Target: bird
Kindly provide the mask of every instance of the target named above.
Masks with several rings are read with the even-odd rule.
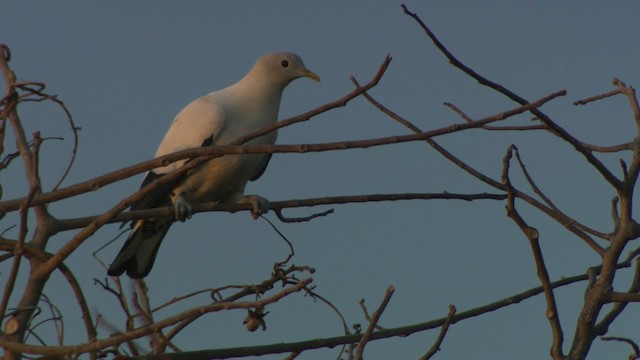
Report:
[[[240,137],[274,124],[277,120],[283,91],[293,80],[304,77],[320,82],[320,76],[306,68],[300,56],[289,52],[275,52],[260,57],[246,75],[234,84],[196,99],[180,111],[173,121],[155,153],[155,158],[185,149],[228,144]],[[268,211],[270,202],[261,196],[244,194],[246,184],[259,178],[267,167],[272,154],[238,154],[226,155],[209,160],[191,170],[187,174],[166,186],[159,188],[131,206],[132,211],[162,206],[173,205],[174,217],[135,220],[131,225],[132,230],[125,243],[108,269],[108,276],[119,276],[126,272],[131,279],[144,278],[151,272],[160,245],[174,221],[186,221],[192,216],[192,205],[205,202],[232,203],[251,203],[254,218]],[[190,159],[184,159],[149,171],[143,181],[141,188],[155,180],[184,166]],[[274,131],[244,143],[248,145],[274,145],[278,134]]]

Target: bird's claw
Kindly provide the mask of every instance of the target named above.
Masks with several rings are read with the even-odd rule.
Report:
[[[252,205],[252,216],[254,220],[263,214],[267,213],[270,208],[270,202],[266,199],[260,196],[255,195],[245,196],[245,201]]]
[[[190,203],[184,199],[183,195],[178,195],[172,199],[174,206],[175,218],[179,221],[184,222],[192,217],[192,207]]]

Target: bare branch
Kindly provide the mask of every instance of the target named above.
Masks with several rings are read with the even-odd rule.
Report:
[[[483,85],[495,90],[504,95],[513,101],[521,105],[529,104],[528,101],[501,85],[491,81],[480,75],[470,68],[461,62],[439,41],[435,35],[415,13],[410,12],[406,6],[402,5],[405,14],[413,18],[419,25],[431,40],[436,47],[441,51],[453,66],[459,69]],[[537,108],[533,108],[530,112],[540,120],[551,132],[572,145],[578,152],[582,154],[589,163],[617,190],[621,190],[622,184],[591,152],[590,149],[586,148],[583,144],[561,127],[559,126],[549,117]]]
[[[361,337],[360,333],[351,335],[316,339],[293,343],[282,343],[258,346],[195,351],[183,352],[182,355],[189,356],[191,360],[216,358],[221,359],[252,355],[256,356],[279,353],[288,353],[298,351],[306,351],[321,348],[332,348],[339,345],[357,343]],[[544,292],[543,286],[539,286],[492,303],[459,313],[454,316],[449,324],[454,324],[460,321],[485,314],[520,302],[540,294]],[[375,340],[400,336],[404,337],[422,331],[439,328],[445,323],[446,317],[421,323],[395,328],[390,328],[372,333],[370,340]],[[585,274],[560,279],[551,283],[551,288],[556,288],[587,280],[589,275]],[[619,269],[631,266],[627,263],[617,265]],[[149,356],[147,360],[161,360],[160,357]],[[599,266],[593,270],[599,271]]]
[[[509,196],[506,207],[508,216],[515,222],[527,238],[531,246],[537,270],[537,274],[543,286],[547,305],[546,316],[550,323],[553,334],[553,343],[551,349],[551,357],[557,360],[565,358],[562,351],[563,335],[554,294],[539,243],[539,234],[537,229],[529,226],[519,214],[515,207],[515,200],[512,187],[509,178],[509,165],[514,149],[512,145],[508,150],[503,160],[503,167],[502,180]]]
[[[51,101],[58,105],[63,110],[65,114],[71,130],[73,134],[73,143],[71,156],[63,173],[60,178],[54,186],[52,190],[57,190],[71,170],[75,161],[77,153],[79,138],[78,133],[80,129],[75,124],[72,114],[63,102],[57,96],[44,93],[45,83],[37,83],[42,86],[37,89],[30,87],[31,83],[19,83],[15,85],[24,90],[39,96],[43,99]]]
[[[75,297],[81,312],[87,334],[88,341],[93,341],[97,335],[91,316],[90,311],[81,287],[77,280],[69,268],[66,265],[62,264],[57,268],[63,275],[69,284]],[[36,258],[40,261],[44,261],[54,255],[43,251],[38,248],[24,243],[22,250],[26,258]],[[17,245],[18,241],[0,238],[0,250],[5,251],[12,251]]]
[[[402,193],[400,194],[380,194],[358,195],[286,200],[270,202],[270,209],[279,213],[282,209],[289,208],[310,207],[327,205],[374,202],[418,200],[461,200],[465,201],[488,200],[505,200],[507,195],[486,193],[472,194],[438,193]],[[170,205],[165,207],[124,212],[108,220],[108,223],[115,223],[147,218],[169,217],[173,215],[174,211]],[[219,204],[211,202],[193,205],[193,214],[204,212],[227,212],[234,213],[240,211],[251,211],[251,206],[247,204]],[[68,219],[59,219],[57,227],[59,232],[84,227],[96,220],[97,216]],[[323,214],[317,214],[300,220],[309,220]],[[296,218],[284,222],[295,222]]]
[[[640,302],[640,294],[638,293],[620,292],[612,292],[610,295],[609,302],[622,303],[636,302]]]
[[[618,145],[610,146],[600,146],[588,144],[583,142],[583,144],[587,149],[598,152],[605,153],[612,153],[616,152],[632,150],[632,147],[633,143],[626,143]]]
[[[0,44],[0,67],[6,82],[7,96],[1,101],[5,104],[3,115],[8,117],[19,150],[24,164],[26,179],[29,185],[30,195],[19,205],[32,204],[36,194],[40,192],[42,188],[38,170],[38,155],[37,151],[40,143],[39,135],[35,135],[34,153],[30,149],[21,120],[18,114],[17,107],[19,100],[15,87],[16,81],[16,74],[9,68],[10,53],[9,49],[5,44]],[[7,336],[10,341],[22,341],[28,328],[28,324],[39,301],[46,282],[46,277],[58,267],[51,268],[43,277],[30,277],[30,281],[26,285],[17,307],[20,311],[16,312],[10,319],[15,326],[15,331]],[[39,225],[29,243],[43,250],[49,238],[53,218],[44,205],[37,205],[33,208]],[[7,360],[17,359],[22,356],[17,352],[7,350],[4,355]],[[25,208],[20,218],[24,225],[21,231],[26,231],[26,212],[29,208]],[[8,285],[5,289],[5,295],[9,296],[12,290],[13,285]],[[32,262],[31,267],[32,276],[39,264]],[[16,260],[13,267],[17,271],[20,260]],[[6,306],[7,299],[3,299],[2,308]]]
[[[591,102],[597,101],[603,99],[617,95],[621,93],[622,93],[621,89],[616,89],[616,90],[586,98],[587,99],[578,100],[573,103],[573,105],[579,106],[580,105],[585,105]]]
[[[438,336],[436,340],[432,346],[426,354],[419,359],[422,360],[427,360],[432,358],[436,353],[436,352],[440,350],[440,347],[448,330],[450,324],[456,312],[456,307],[453,305],[449,305],[449,311],[445,321]]]
[[[620,80],[615,77],[612,82],[614,86],[618,88],[617,90],[625,94],[629,100],[629,104],[633,114],[636,125],[638,129],[638,133],[637,137],[640,137],[640,106],[637,99],[634,88],[628,86]]]
[[[614,322],[627,306],[629,302],[640,302],[640,295],[638,294],[640,291],[640,259],[634,257],[640,252],[640,248],[628,255],[628,261],[635,258],[635,266],[633,280],[626,293],[620,293],[611,291],[608,295],[608,299],[605,299],[604,302],[614,302],[613,307],[600,319],[598,323],[594,325],[594,333],[602,335],[606,334],[610,325]]]
[[[30,191],[26,201],[20,212],[20,226],[19,237],[13,249],[13,253],[14,261],[6,283],[0,305],[0,319],[4,318],[11,295],[12,294],[23,254],[23,249],[26,237],[28,231],[27,226],[27,222],[29,206],[29,203],[33,198],[38,189],[33,187]]]
[[[372,322],[371,316],[370,316],[367,308],[365,304],[365,300],[363,297],[361,300],[360,298],[359,304],[364,314],[366,320],[370,323]],[[375,329],[378,330],[384,330],[384,327],[380,326],[381,325],[376,325]]]
[[[628,344],[632,347],[633,353],[629,355],[628,359],[631,360],[640,359],[640,348],[637,343],[630,339],[621,337],[601,337],[600,339],[604,341],[616,341],[623,342]]]
[[[612,235],[599,232],[584,225],[562,212],[541,190],[533,180],[526,168],[520,156],[518,148],[513,144],[511,147],[515,153],[516,159],[527,181],[533,190],[554,212],[558,214],[562,224],[566,227],[575,227],[580,230],[591,234],[603,239],[609,240]],[[588,245],[594,249],[600,254],[601,247],[594,242],[589,236],[585,234],[581,237],[584,239],[587,238],[592,241],[586,241]]]
[[[367,342],[368,342],[380,318],[391,298],[395,290],[393,286],[389,286],[386,291],[384,298],[377,310],[373,314],[370,322],[365,332],[359,340],[358,345],[355,350],[355,360],[362,360],[363,356],[363,352]]]
[[[67,346],[51,347],[30,345],[9,340],[4,337],[0,337],[0,346],[10,351],[25,353],[56,356],[67,354],[79,354],[99,350],[114,345],[145,336],[159,329],[173,325],[184,319],[190,318],[197,314],[234,309],[246,309],[266,306],[288,295],[301,290],[313,280],[309,278],[300,281],[298,284],[288,287],[273,295],[257,301],[247,302],[215,303],[190,309],[149,325],[142,326],[124,334],[118,334],[106,339],[96,340],[94,342],[72,346]]]
[[[485,130],[502,131],[519,131],[542,130],[546,130],[546,127],[542,125],[517,126],[491,126],[488,125],[480,127]],[[464,120],[470,123],[475,121],[467,115],[461,110],[453,104],[445,101],[444,105],[446,106],[456,113]]]
[[[582,231],[575,226],[571,221],[567,221],[566,217],[541,203],[528,195],[518,190],[514,186],[513,190],[515,195],[544,213],[564,226],[570,231],[582,239],[595,251],[601,256],[605,250]],[[497,189],[505,190],[503,184],[480,172],[455,156],[431,138],[427,138],[425,141],[448,160],[479,180]],[[367,93],[362,95],[373,105],[381,111],[404,126],[417,133],[423,133],[418,127],[381,104]],[[356,80],[352,79],[353,83],[357,84]]]

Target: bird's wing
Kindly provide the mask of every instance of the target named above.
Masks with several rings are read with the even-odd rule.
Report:
[[[212,145],[225,126],[226,114],[225,110],[216,100],[214,94],[197,99],[186,107],[176,116],[164,138],[159,146],[155,156],[159,157],[182,150],[204,146]],[[181,160],[161,168],[153,169],[158,174],[165,174],[174,170],[182,166],[188,160]]]
[[[213,145],[225,126],[226,111],[215,99],[212,94],[193,101],[176,116],[156,152],[155,158],[182,150],[204,146]],[[171,182],[159,187],[132,206],[132,210],[151,208],[168,203],[169,199],[167,195],[176,184],[182,180],[185,175]],[[156,179],[184,165],[190,159],[183,159],[163,167],[154,169],[148,172],[140,187],[142,188]]]

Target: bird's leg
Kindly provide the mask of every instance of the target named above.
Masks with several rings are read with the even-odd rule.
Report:
[[[176,220],[183,222],[187,219],[190,219],[192,216],[192,207],[190,203],[185,199],[183,191],[179,193],[176,191],[172,191],[170,195],[171,201],[174,206],[175,216]]]
[[[270,203],[267,199],[257,195],[248,195],[244,197],[244,202],[248,203],[252,205],[252,218],[256,219],[263,214],[267,213],[270,208]]]
[[[223,203],[234,204],[247,203],[252,206],[252,217],[256,219],[263,214],[267,213],[270,208],[270,202],[266,199],[260,196],[256,195],[244,195],[243,191],[244,186],[228,194],[220,201]]]

